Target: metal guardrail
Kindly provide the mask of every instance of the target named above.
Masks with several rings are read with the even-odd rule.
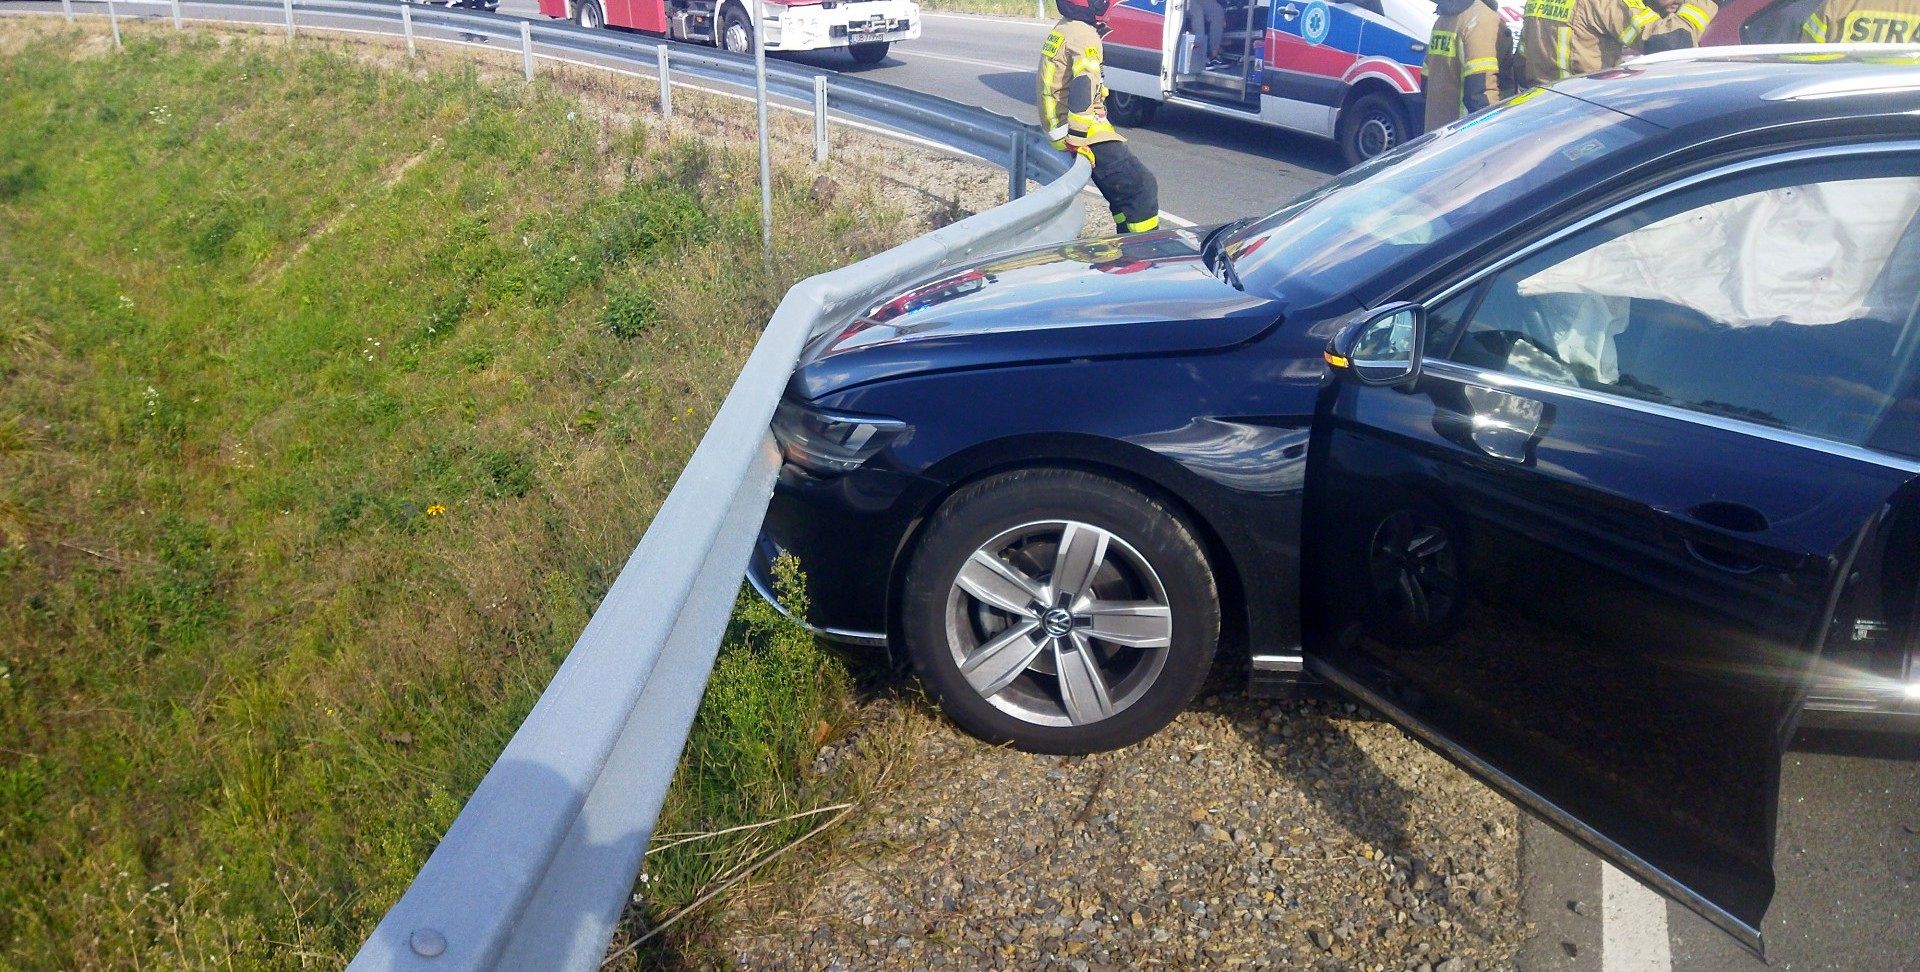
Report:
[[[59,2],[17,3],[17,8],[107,13],[115,22],[130,9],[153,11],[153,16],[264,25],[296,30],[368,30],[416,39],[478,44],[525,56],[655,75],[664,64],[676,75],[750,89],[754,82],[753,59],[707,47],[625,31],[583,28],[565,21],[523,18],[443,6],[374,0],[63,0]],[[1067,173],[1071,158],[1054,150],[1036,127],[982,108],[797,63],[768,60],[769,94],[797,103],[814,104],[817,79],[826,78],[827,108],[844,116],[937,143],[1010,170],[1010,196],[1021,196],[1029,180],[1050,183]]]
[[[769,430],[773,412],[806,340],[939,268],[996,251],[1076,237],[1084,219],[1077,197],[1092,175],[1086,163],[1032,148],[1044,136],[1013,120],[938,98],[834,76],[828,81],[842,109],[995,161],[1025,167],[1051,181],[1041,189],[853,265],[805,280],[787,292],[696,450],[565,661],[398,903],[384,917],[349,967],[360,972],[408,970],[593,969],[599,965],[629,897],[710,672],[778,472],[779,455]],[[622,57],[645,67],[661,44],[605,37],[583,29],[468,12],[355,0],[311,0],[277,5],[259,0],[160,0],[176,18],[206,19],[206,11],[281,12],[292,33],[295,12],[350,16],[403,28],[442,25],[489,37],[526,37],[550,48]],[[718,52],[686,53],[675,45],[672,57],[693,62],[716,79],[751,84],[751,64]],[[781,93],[799,83],[812,90],[817,72],[780,64]]]

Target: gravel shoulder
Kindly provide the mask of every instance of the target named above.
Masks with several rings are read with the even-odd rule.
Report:
[[[1345,702],[1322,699],[1266,703],[1225,692],[1208,698],[1155,737],[1126,751],[1079,758],[1040,757],[987,746],[954,732],[918,702],[898,703],[868,734],[824,751],[816,769],[883,756],[897,761],[896,783],[831,843],[784,872],[781,885],[737,898],[721,925],[730,930],[719,951],[739,967],[831,969],[1185,967],[1464,970],[1511,968],[1524,933],[1519,915],[1517,809],[1390,725]]]

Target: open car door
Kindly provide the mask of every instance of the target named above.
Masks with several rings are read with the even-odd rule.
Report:
[[[1161,49],[1162,55],[1159,75],[1160,93],[1162,100],[1172,97],[1180,66],[1181,46],[1185,43],[1190,43],[1190,37],[1185,34],[1186,11],[1188,0],[1166,0]]]
[[[1920,159],[1909,144],[1752,160],[1647,193],[1459,277],[1419,301],[1360,314],[1327,351],[1337,377],[1323,392],[1308,463],[1309,669],[1356,695],[1627,872],[1690,907],[1755,950],[1774,887],[1773,850],[1781,755],[1796,726],[1816,659],[1863,627],[1837,609],[1879,568],[1870,553],[1920,470],[1920,300]],[[1906,626],[1908,616],[1867,620]]]

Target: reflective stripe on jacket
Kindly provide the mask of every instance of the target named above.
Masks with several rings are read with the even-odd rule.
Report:
[[[1818,43],[1920,43],[1920,0],[1826,0],[1806,21],[1803,31],[1808,40]]]
[[[1655,25],[1648,29],[1642,42],[1650,51],[1658,49],[1699,47],[1709,24],[1718,12],[1718,5],[1712,0],[1686,0],[1671,14],[1664,17]],[[1653,39],[1667,36],[1676,31],[1683,31],[1688,35],[1690,42],[1658,46]]]

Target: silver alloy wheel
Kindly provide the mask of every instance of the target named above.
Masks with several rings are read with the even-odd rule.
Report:
[[[1026,524],[1003,532],[974,551],[955,578],[948,599],[946,628],[951,656],[974,691],[999,710],[1032,724],[1062,727],[1095,724],[1120,713],[1143,697],[1164,670],[1173,631],[1173,618],[1165,587],[1149,562],[1120,536],[1078,521],[1052,520]]]
[[[747,26],[735,20],[726,25],[723,35],[724,48],[730,52],[741,54],[747,54],[752,52],[751,39]]]

